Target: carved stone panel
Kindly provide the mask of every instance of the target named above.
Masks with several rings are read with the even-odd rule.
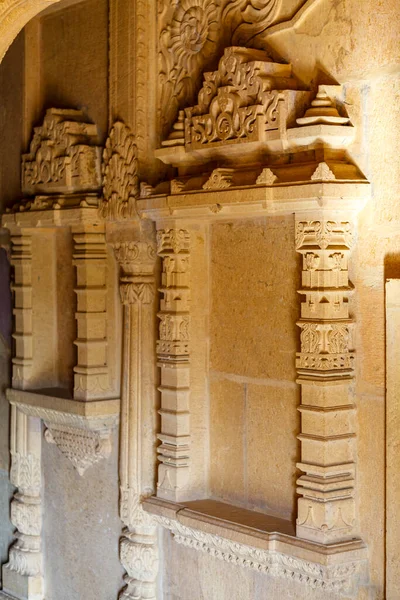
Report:
[[[96,191],[101,188],[101,147],[97,145],[98,137],[97,127],[93,124],[85,122],[83,112],[79,110],[53,109],[47,110],[42,126],[35,128],[29,153],[22,156],[22,191],[28,195],[83,192]]]

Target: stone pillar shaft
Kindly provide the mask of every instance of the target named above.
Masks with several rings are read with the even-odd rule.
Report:
[[[107,335],[106,278],[107,274],[105,237],[104,232],[95,232],[88,230],[73,230],[74,248],[73,258],[76,269],[76,280],[77,310],[76,314],[77,328],[77,338],[75,342],[77,349],[77,364],[74,368],[74,398],[81,400],[103,399],[109,390],[109,376],[107,364]]]
[[[186,495],[189,482],[190,456],[190,414],[189,410],[190,386],[189,342],[190,314],[189,310],[190,296],[190,273],[189,269],[190,235],[188,231],[181,229],[162,229],[157,232],[158,253],[163,263],[161,291],[163,295],[158,316],[160,320],[159,337],[157,344],[158,365],[161,369],[161,411],[161,431],[157,438],[162,442],[158,449],[160,463],[158,474],[157,495],[162,498],[178,502]]]
[[[26,600],[41,600],[43,596],[43,574],[41,540],[42,518],[41,491],[41,422],[39,418],[27,416],[15,407],[11,406],[11,468],[10,481],[17,489],[11,504],[11,518],[13,525],[17,528],[16,539],[9,552],[9,561],[3,568],[3,590],[13,596]]]
[[[149,336],[149,321],[154,318],[156,253],[154,246],[146,241],[120,242],[114,245],[115,256],[121,268],[120,281],[120,294],[123,307],[123,354],[120,433],[120,505],[121,519],[126,526],[120,544],[120,553],[121,561],[127,573],[124,578],[127,585],[122,591],[120,597],[127,600],[156,600],[156,580],[158,569],[158,555],[156,527],[151,518],[142,508],[142,500],[154,492],[153,488],[146,487],[144,482],[146,474],[142,473],[145,451],[143,444],[144,430],[148,425],[144,416],[146,405],[150,399],[148,395],[149,379],[148,366],[153,360],[152,344],[147,343]]]
[[[303,299],[301,306],[301,317],[297,324],[300,328],[301,351],[297,355],[298,382],[301,386],[301,433],[298,437],[301,442],[301,462],[297,466],[305,473],[297,480],[300,497],[298,501],[297,535],[302,538],[326,544],[347,540],[355,536],[356,518],[354,493],[355,481],[355,409],[352,390],[354,359],[352,336],[352,321],[349,317],[348,297],[351,290],[348,278],[348,263],[352,240],[352,226],[346,216],[322,214],[313,221],[296,216],[296,249],[302,256],[303,265],[301,294]]]
[[[29,387],[29,382],[32,371],[33,349],[32,322],[32,239],[30,234],[23,230],[17,235],[12,235],[11,240],[11,263],[14,268],[14,283],[12,287],[14,294],[14,305],[13,309],[14,319],[14,330],[13,337],[15,341],[15,354],[12,360],[13,367],[12,372],[12,384],[14,388],[23,389]]]

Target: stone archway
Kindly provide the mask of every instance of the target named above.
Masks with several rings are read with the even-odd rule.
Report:
[[[0,63],[9,47],[18,34],[30,20],[47,7],[60,1],[61,0],[3,0],[0,4]]]

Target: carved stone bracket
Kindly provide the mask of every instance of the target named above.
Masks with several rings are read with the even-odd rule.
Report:
[[[7,391],[7,396],[11,404],[16,406],[21,413],[42,419],[46,427],[45,437],[48,442],[55,443],[64,455],[73,465],[81,476],[88,468],[111,454],[111,435],[119,420],[119,400],[115,399],[86,403],[49,396],[38,393],[18,391],[11,389]]]

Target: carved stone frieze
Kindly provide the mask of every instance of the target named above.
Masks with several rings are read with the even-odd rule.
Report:
[[[336,592],[344,595],[353,593],[365,568],[365,561],[350,558],[341,564],[326,565],[299,558],[274,550],[267,550],[232,541],[224,537],[189,527],[174,519],[154,514],[153,519],[163,527],[171,531],[177,543],[207,554],[213,557],[238,566],[254,570],[276,577],[280,577],[304,584],[313,589],[321,590],[325,592]]]
[[[100,204],[99,212],[102,217],[108,220],[121,220],[136,218],[136,201],[140,194],[138,171],[137,150],[135,138],[128,126],[118,120],[113,126],[108,137],[103,154],[103,198]]]
[[[101,186],[101,147],[96,145],[98,138],[97,126],[84,121],[84,115],[82,111],[65,109],[49,109],[46,113],[42,126],[35,128],[34,134],[30,147],[30,152],[22,156],[22,191],[28,195],[60,193],[68,194],[79,192],[98,191]]]
[[[263,51],[237,47],[231,47],[226,49],[216,71],[204,74],[204,83],[198,95],[198,104],[181,112],[170,136],[163,144],[166,148],[185,146],[186,152],[199,151],[209,151],[211,147],[241,142],[263,142],[266,132],[284,127],[286,115],[280,112],[287,99],[287,90],[295,89],[295,82],[291,76],[291,66],[273,63],[267,54]],[[159,153],[161,158],[166,153]]]
[[[218,3],[214,0],[185,0],[175,7],[172,15],[166,2],[164,12],[160,16],[161,26],[159,50],[160,91],[161,95],[160,101],[163,133],[172,124],[183,98],[193,98],[195,91],[195,82],[203,65],[205,58],[215,53],[218,31]]]

